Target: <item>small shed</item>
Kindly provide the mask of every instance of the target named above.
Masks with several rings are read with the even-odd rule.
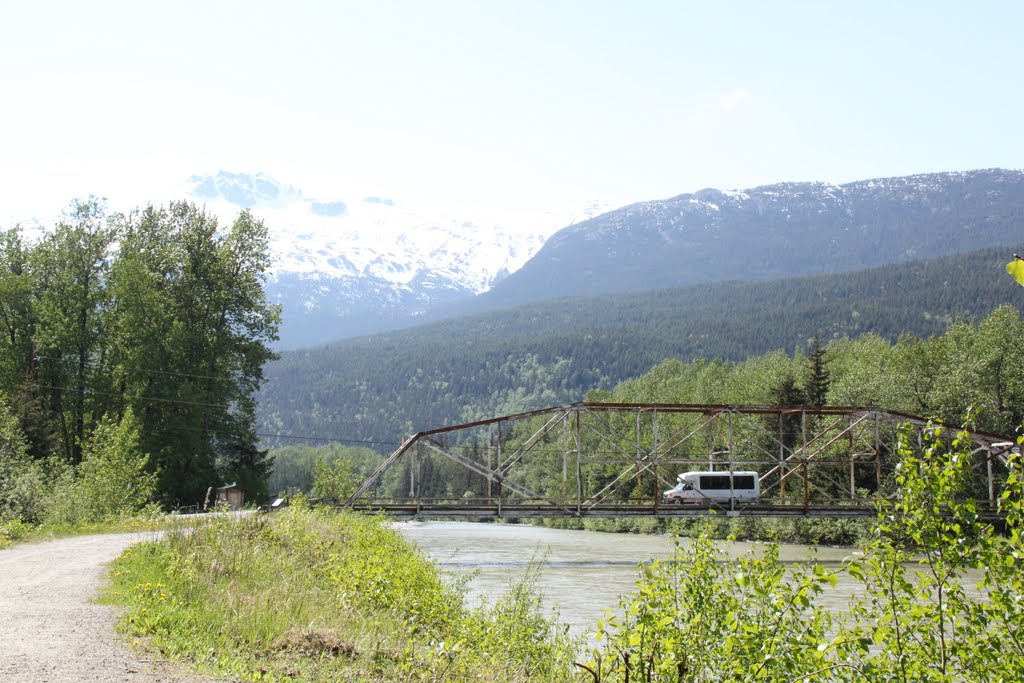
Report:
[[[236,483],[232,483],[223,486],[216,489],[216,500],[217,504],[226,503],[231,511],[235,511],[240,510],[244,503],[244,490]]]

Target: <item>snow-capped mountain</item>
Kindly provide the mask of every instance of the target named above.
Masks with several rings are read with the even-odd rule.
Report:
[[[739,191],[704,190],[667,199],[633,204],[567,227],[552,236],[531,261],[477,300],[469,310],[511,306],[554,297],[581,296],[669,287],[725,280],[757,280],[809,274],[841,272],[994,246],[1018,245],[1024,230],[1024,171],[991,169],[965,172],[938,173],[860,181],[841,185],[816,182],[775,184]]]
[[[497,220],[467,215],[454,216],[403,204],[400,199],[378,196],[309,197],[298,188],[262,174],[220,172],[209,175],[193,175],[189,180],[191,196],[227,220],[241,208],[250,209],[268,224],[274,267],[267,286],[270,297],[283,305],[281,348],[304,346],[410,324],[432,308],[486,291],[500,280],[524,265],[543,245],[548,236],[567,225],[597,215],[606,208],[595,202],[572,215],[553,213]]]

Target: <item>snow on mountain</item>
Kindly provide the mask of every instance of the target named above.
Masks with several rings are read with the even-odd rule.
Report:
[[[372,277],[403,288],[428,272],[441,277],[455,286],[476,293],[488,290],[495,280],[517,270],[540,249],[547,237],[570,223],[595,216],[606,208],[595,203],[574,215],[552,212],[515,221],[465,216],[437,216],[403,205],[397,200],[374,196],[321,200],[308,198],[297,188],[279,182],[264,174],[221,173],[191,177],[192,195],[216,213],[229,217],[240,208],[252,209],[269,227],[275,274],[300,274],[318,279]]]
[[[597,201],[575,212],[556,212],[496,218],[473,215],[445,215],[439,210],[405,205],[401,199],[375,195],[311,197],[298,188],[261,173],[252,174],[221,171],[210,175],[193,175],[189,180],[191,196],[224,220],[231,220],[241,208],[250,209],[267,224],[274,264],[267,292],[283,305],[282,346],[315,343],[356,334],[365,334],[408,323],[439,304],[485,292],[501,279],[521,268],[543,245],[548,236],[570,224],[596,216],[608,208]]]

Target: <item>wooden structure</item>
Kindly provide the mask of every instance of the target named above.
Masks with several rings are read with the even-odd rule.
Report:
[[[244,504],[244,490],[236,483],[230,483],[216,489],[216,504],[219,506],[226,504],[231,511],[236,511],[241,509]]]

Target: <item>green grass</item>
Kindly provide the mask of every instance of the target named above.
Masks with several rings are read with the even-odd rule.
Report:
[[[147,531],[170,530],[180,528],[185,524],[180,516],[160,513],[151,513],[114,517],[96,521],[69,523],[33,525],[15,519],[0,523],[0,550],[18,543],[42,542],[59,538],[110,533],[130,533]]]
[[[107,599],[125,608],[121,627],[141,644],[200,669],[249,681],[576,681],[573,665],[579,645],[555,619],[543,615],[528,581],[514,587],[497,603],[474,608],[463,607],[459,585],[452,583],[383,519],[326,511],[293,508],[271,515],[218,519],[195,531],[167,533],[162,541],[132,545],[113,565]]]

